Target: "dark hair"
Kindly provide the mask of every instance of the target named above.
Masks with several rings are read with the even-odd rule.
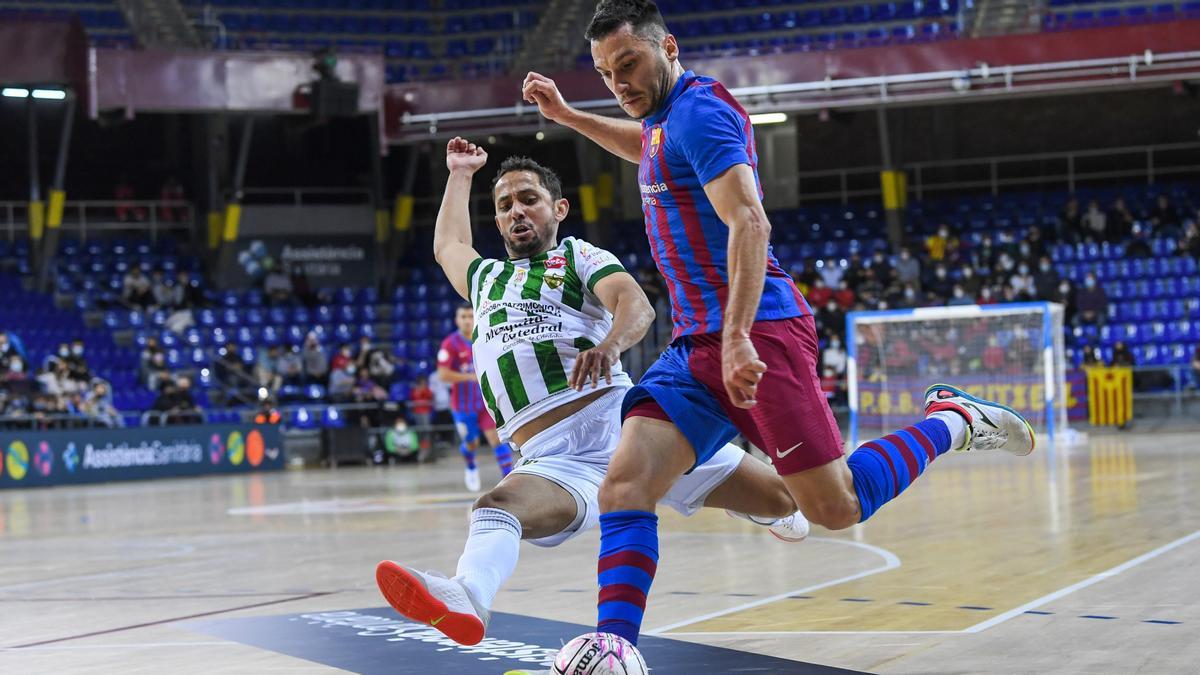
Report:
[[[456,308],[455,312],[462,310],[469,310],[473,311],[473,304],[464,301],[459,303]]]
[[[601,39],[620,29],[625,24],[630,25],[632,32],[640,38],[659,40],[668,34],[667,26],[656,4],[650,0],[601,0],[597,5],[594,15],[585,32],[585,39],[591,41]]]
[[[561,182],[557,174],[552,170],[539,164],[530,158],[522,156],[510,156],[503,161],[492,183],[493,192],[500,179],[507,173],[518,171],[528,171],[538,175],[541,185],[547,189],[553,202],[562,198],[562,189]]]

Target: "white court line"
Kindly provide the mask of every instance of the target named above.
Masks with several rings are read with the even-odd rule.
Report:
[[[1121,573],[1190,542],[1200,538],[1200,530],[1192,533],[1100,573],[1074,584],[1048,594],[1006,612],[962,630],[963,633],[978,633],[1024,613]]]
[[[900,559],[893,553],[877,546],[847,540],[818,537],[808,537],[809,541],[818,541],[852,546],[872,552],[882,557],[885,562],[883,566],[874,568],[843,577],[793,590],[772,596],[663,626],[647,631],[643,631],[644,634],[657,635],[674,629],[779,601],[793,595],[801,594],[837,585],[897,568],[901,566]]]
[[[227,641],[200,641],[198,642],[178,642],[107,644],[99,645],[67,645],[0,648],[0,652],[67,651],[117,649],[144,649],[166,647],[224,646],[235,644]]]
[[[897,631],[880,630],[876,631],[730,631],[708,632],[670,632],[670,637],[688,636],[695,637],[734,637],[757,636],[776,637],[806,635],[910,635],[933,634],[961,634],[962,631],[952,630],[940,631],[936,630],[930,631],[923,630],[905,631]]]

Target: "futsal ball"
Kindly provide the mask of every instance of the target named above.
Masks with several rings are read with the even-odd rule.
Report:
[[[635,646],[623,638],[609,633],[588,633],[572,639],[556,655],[551,672],[560,675],[647,675],[650,671],[642,656]]]

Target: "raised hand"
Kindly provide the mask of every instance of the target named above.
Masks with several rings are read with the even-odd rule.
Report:
[[[535,72],[529,72],[522,85],[522,97],[526,102],[537,105],[541,114],[549,120],[562,123],[564,117],[571,109],[562,96],[553,80]]]
[[[486,164],[488,156],[483,148],[460,137],[455,137],[447,144],[447,167],[452,173],[456,171],[467,171],[472,175]]]

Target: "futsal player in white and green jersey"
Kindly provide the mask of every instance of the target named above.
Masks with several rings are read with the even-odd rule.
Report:
[[[487,163],[484,149],[457,137],[446,146],[449,177],[434,235],[434,255],[455,288],[474,307],[473,358],[486,405],[504,442],[511,442],[523,456],[514,471],[474,503],[468,537],[453,578],[384,560],[377,568],[377,585],[392,607],[409,619],[431,625],[461,644],[476,644],[484,637],[493,598],[515,568],[521,538],[540,546],[555,546],[598,525],[598,493],[620,433],[622,398],[633,383],[620,365],[619,354],[642,339],[655,314],[642,289],[611,253],[576,238],[558,239],[558,227],[570,210],[555,173],[529,159],[515,156],[504,161],[492,185],[497,225],[509,257],[504,260],[483,258],[473,247],[468,205],[473,175]],[[766,527],[783,540],[800,541],[809,529],[782,481],[771,468],[729,444],[714,459],[681,478],[662,502],[688,516],[703,506],[723,508]]]

